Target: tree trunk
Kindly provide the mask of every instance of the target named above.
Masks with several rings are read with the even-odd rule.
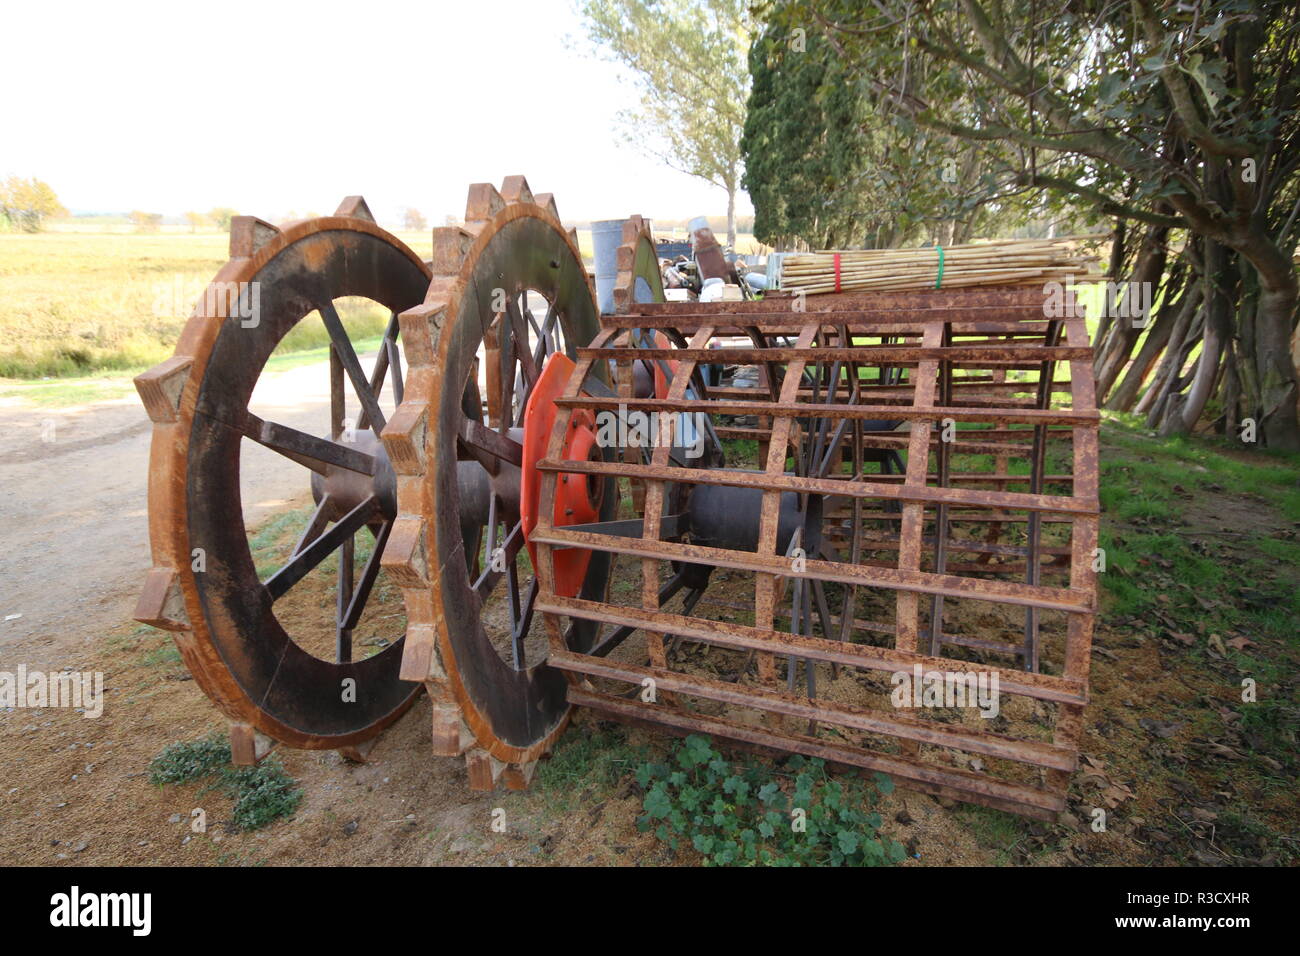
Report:
[[[1112,242],[1106,276],[1113,281],[1117,281],[1122,273],[1126,254],[1127,220],[1117,218],[1112,235]],[[1107,340],[1113,318],[1103,310],[1094,339],[1094,344],[1098,350],[1098,361],[1101,349]],[[1095,363],[1094,372],[1100,367]],[[1100,398],[1102,393],[1098,393]]]
[[[1230,438],[1240,435],[1239,426],[1242,419],[1241,410],[1242,384],[1240,372],[1242,361],[1235,339],[1231,338],[1227,341],[1220,396],[1223,412],[1221,418],[1223,425],[1223,434]]]
[[[1201,306],[1204,286],[1200,278],[1200,264],[1203,260],[1203,238],[1192,234],[1182,255],[1187,261],[1197,264],[1187,280],[1197,300],[1188,312],[1181,314],[1158,366],[1153,382],[1134,408],[1135,413],[1147,415],[1147,427],[1157,427],[1171,391],[1177,391],[1175,387],[1193,343],[1199,338],[1202,317]]]
[[[1269,447],[1289,451],[1300,451],[1300,418],[1297,407],[1297,372],[1289,350],[1292,326],[1300,291],[1292,261],[1259,225],[1252,224],[1248,233],[1231,236],[1231,244],[1255,269],[1259,282],[1259,295],[1254,315],[1254,369],[1260,404],[1258,430]]]
[[[1130,276],[1129,284],[1124,287],[1116,312],[1109,342],[1104,345],[1099,359],[1096,388],[1098,399],[1104,402],[1129,359],[1133,348],[1150,318],[1149,314],[1144,317],[1144,325],[1136,325],[1134,314],[1140,306],[1133,300],[1134,284],[1152,291],[1147,304],[1155,300],[1155,290],[1159,285],[1165,268],[1167,227],[1152,227],[1147,233],[1137,262]],[[1139,301],[1145,298],[1139,294]]]
[[[1231,333],[1231,314],[1232,304],[1224,286],[1224,280],[1228,278],[1228,251],[1222,244],[1207,238],[1205,245],[1205,268],[1204,273],[1206,312],[1201,354],[1193,380],[1185,399],[1166,414],[1161,430],[1161,434],[1177,434],[1188,433],[1194,428],[1214,390],[1226,342]]]
[[[1122,411],[1133,410],[1143,384],[1172,339],[1175,329],[1187,327],[1200,301],[1201,289],[1195,276],[1191,276],[1183,288],[1181,298],[1176,302],[1170,301],[1171,289],[1166,285],[1166,300],[1129,371],[1117,389],[1106,401],[1104,408]],[[1154,393],[1157,386],[1154,381],[1149,392]]]
[[[1149,406],[1147,426],[1158,430],[1167,411],[1175,402],[1176,395],[1187,385],[1183,378],[1183,370],[1192,352],[1200,341],[1203,329],[1205,309],[1202,301],[1187,326],[1175,330],[1157,376],[1157,383],[1150,401],[1145,397],[1140,406]]]
[[[1289,451],[1300,451],[1300,422],[1297,415],[1297,376],[1290,349],[1291,326],[1297,300],[1297,284],[1294,272],[1288,263],[1284,275],[1267,276],[1260,271],[1261,287],[1256,317],[1256,346],[1255,363],[1259,395],[1262,406],[1259,429],[1269,447]]]
[[[1240,382],[1240,393],[1241,413],[1243,417],[1258,417],[1261,404],[1259,386],[1254,357],[1256,353],[1256,319],[1259,297],[1258,272],[1253,268],[1246,268],[1242,275],[1242,293],[1238,311],[1237,332],[1234,351],[1237,363],[1236,371]]]
[[[735,205],[736,187],[734,183],[730,183],[727,187],[728,200],[727,211],[727,244],[729,249],[735,252],[736,242],[736,222]]]

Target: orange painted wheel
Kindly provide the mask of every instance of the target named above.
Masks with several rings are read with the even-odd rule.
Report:
[[[560,353],[549,357],[537,385],[530,395],[525,416],[521,492],[521,515],[526,541],[538,524],[541,474],[536,465],[545,458],[552,434],[556,412],[556,404],[575,366],[572,360]],[[577,473],[562,474],[556,490],[552,526],[571,526],[599,521],[606,482],[594,476]],[[595,417],[588,411],[579,409],[574,413],[564,436],[561,457],[568,460],[603,460],[597,437]],[[572,548],[556,554],[554,561],[554,586],[556,593],[575,598],[582,589],[593,553],[588,549]],[[529,541],[527,547],[533,566],[538,565],[536,547]]]

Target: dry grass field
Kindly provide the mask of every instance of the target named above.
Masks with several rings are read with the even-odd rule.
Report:
[[[53,231],[37,235],[0,234],[0,380],[81,377],[99,373],[132,373],[168,357],[193,304],[227,258],[227,236],[222,233],[161,232],[154,234],[136,234],[113,231],[75,232]],[[282,344],[282,351],[293,352],[317,348],[328,340],[318,320],[300,325]],[[355,309],[347,315],[349,328],[377,336],[387,317],[373,309]],[[419,253],[429,255],[429,241],[425,232],[401,236]]]
[[[48,232],[33,235],[0,233],[0,394],[41,400],[51,396],[89,398],[101,393],[103,381],[121,380],[168,357],[194,301],[227,258],[227,234],[212,231],[190,233],[186,227],[165,227],[157,233],[139,234],[126,225],[104,224],[80,228],[56,222]],[[317,349],[326,343],[327,335],[316,318],[297,327],[279,347],[282,353]],[[380,334],[387,316],[359,304],[345,314],[349,328],[367,337]],[[425,258],[432,253],[429,232],[400,231],[395,234]],[[579,225],[579,247],[589,266],[593,259],[590,229]],[[760,248],[751,235],[741,234],[736,243],[742,253]],[[64,379],[35,388],[24,388],[21,380]],[[72,384],[65,380],[95,377],[97,384]]]

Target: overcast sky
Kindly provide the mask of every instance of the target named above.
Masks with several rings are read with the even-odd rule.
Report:
[[[569,48],[581,29],[570,0],[412,0],[158,2],[90,3],[38,0],[7,5],[0,69],[0,174],[35,175],[49,182],[65,205],[74,210],[159,212],[169,216],[226,205],[271,220],[289,213],[330,213],[345,194],[362,193],[381,220],[393,220],[407,204],[421,209],[433,224],[463,212],[467,185],[523,172],[535,192],[552,191],[564,219],[621,218],[633,213],[666,218],[725,213],[725,192],[677,172],[618,140],[614,115],[634,100],[620,68]]]

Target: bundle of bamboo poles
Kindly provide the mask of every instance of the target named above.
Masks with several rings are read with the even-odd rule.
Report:
[[[780,289],[808,294],[856,291],[894,291],[981,286],[1032,285],[1054,280],[1086,281],[1102,278],[1096,268],[1096,258],[1082,250],[1082,243],[1106,238],[1099,235],[1050,239],[1004,240],[942,248],[831,251],[783,255],[780,264]]]

